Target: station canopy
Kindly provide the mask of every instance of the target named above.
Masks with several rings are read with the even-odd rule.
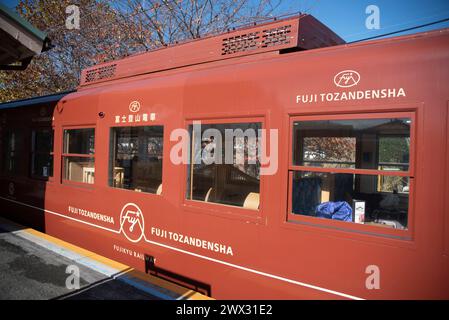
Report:
[[[24,70],[28,65],[33,57],[34,56],[50,49],[50,41],[46,34],[33,26],[30,23],[14,12],[0,3],[0,70]]]

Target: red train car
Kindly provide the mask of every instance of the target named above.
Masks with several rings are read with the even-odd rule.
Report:
[[[448,181],[449,89],[449,29],[349,45],[311,16],[306,15],[236,30],[85,69],[78,91],[63,95],[1,104],[2,166],[0,197],[2,213],[30,223],[38,223],[48,233],[134,267],[196,285],[215,298],[348,299],[449,299],[449,188]]]

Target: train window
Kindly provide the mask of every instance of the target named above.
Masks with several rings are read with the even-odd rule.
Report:
[[[21,137],[21,133],[17,131],[7,131],[4,137],[3,146],[3,156],[2,154],[3,162],[3,172],[7,174],[15,174],[19,173],[21,157],[22,144]]]
[[[293,121],[293,158],[290,166],[291,214],[387,227],[404,230],[408,228],[409,195],[413,176],[410,171],[410,136],[412,119],[407,117],[356,119],[349,120],[334,117],[328,120]]]
[[[53,176],[53,138],[54,134],[53,130],[49,128],[43,129],[37,129],[32,131],[32,137],[31,168],[31,172],[32,176],[42,178],[47,178]]]
[[[403,188],[409,185],[409,177],[391,177],[398,178],[393,181],[387,179],[381,182],[377,181],[379,176],[331,172],[320,172],[296,171],[293,176],[292,195],[292,213],[297,214],[343,221],[386,226],[398,229],[406,229],[408,216],[408,192],[395,192],[389,188],[394,184]],[[389,186],[383,190],[384,194],[377,192],[379,182]],[[380,176],[386,178],[390,176]]]
[[[257,210],[259,206],[260,172],[260,164],[258,156],[259,142],[257,138],[258,132],[261,127],[261,123],[248,123],[201,124],[201,130],[197,132],[190,125],[191,138],[193,142],[191,146],[191,155],[192,159],[188,174],[186,199],[194,200],[242,207]],[[195,135],[201,136],[199,140]]]
[[[95,129],[93,128],[85,128],[81,129],[76,129],[64,130],[64,153],[69,154],[74,154],[93,155],[94,151]]]
[[[95,128],[83,128],[81,129],[68,129],[64,130],[63,159],[63,179],[82,183],[93,184],[95,175],[94,162],[94,157],[95,151],[94,147],[95,137]]]
[[[333,120],[299,121],[294,123],[293,135],[294,141],[293,160],[295,166],[309,166],[327,168],[345,168],[407,171],[409,165],[410,129],[410,118],[394,118],[392,119]]]
[[[119,127],[111,129],[110,168],[109,185],[113,187],[143,192],[159,194],[162,192],[162,172],[163,150],[163,126],[144,126],[140,127]]]

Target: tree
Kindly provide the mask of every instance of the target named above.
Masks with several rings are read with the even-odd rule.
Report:
[[[265,0],[259,1],[235,0],[127,0],[114,2],[103,0],[56,1],[52,0],[20,0],[17,9],[18,13],[39,29],[48,33],[54,48],[34,58],[25,71],[0,71],[0,102],[59,92],[76,88],[82,69],[102,62],[120,58],[132,54],[165,46],[189,39],[198,38],[210,33],[221,32],[239,25],[268,17],[275,13],[282,0]],[[80,8],[80,28],[69,30],[64,26],[67,18],[66,7],[75,4]]]
[[[340,162],[344,163],[343,166],[351,167],[351,163],[355,165],[356,159],[356,141],[355,137],[304,137],[304,161],[319,162],[323,161],[330,162],[335,162],[332,164],[324,164],[324,166],[334,166],[334,164]]]

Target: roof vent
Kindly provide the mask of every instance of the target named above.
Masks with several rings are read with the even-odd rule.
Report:
[[[97,68],[86,70],[84,82],[87,83],[94,82],[106,79],[113,78],[115,74],[117,64],[111,64],[113,65],[102,66]]]
[[[260,31],[250,32],[238,34],[231,37],[227,37],[222,40],[222,55],[229,55],[241,52],[246,52],[253,51],[257,49],[286,45],[290,44],[293,37],[290,35],[292,27],[291,23],[285,25]]]
[[[274,46],[290,44],[290,41],[292,37],[290,35],[292,26],[290,24],[282,26],[279,27],[266,30],[263,31],[263,40],[262,47],[272,47]]]
[[[233,54],[239,52],[250,51],[255,49],[260,48],[261,44],[260,40],[260,32],[254,32],[246,33],[223,39],[222,42],[222,55],[226,55]]]
[[[321,23],[310,15],[298,15],[293,17],[262,24],[258,24],[221,34],[201,38],[139,54],[133,55],[111,63],[106,63],[86,69],[82,71],[80,87],[107,81],[178,68],[238,57],[259,54],[272,54],[276,52],[288,52],[296,49],[305,50],[345,43],[342,39]]]

